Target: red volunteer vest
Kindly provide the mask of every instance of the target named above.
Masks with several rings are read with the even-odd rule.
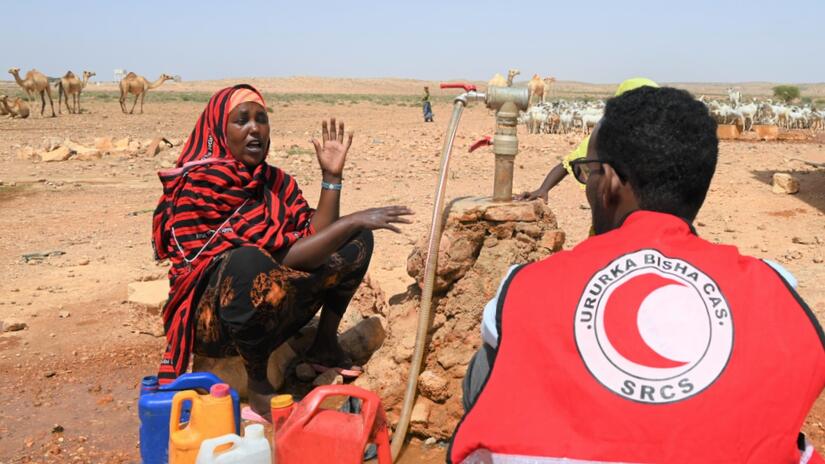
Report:
[[[630,215],[619,229],[589,239],[573,249],[523,267],[513,273],[500,294],[497,318],[499,345],[488,378],[478,398],[456,429],[448,458],[457,464],[477,450],[488,450],[495,455],[537,456],[578,462],[683,463],[711,462],[800,463],[797,435],[810,408],[825,385],[825,335],[810,309],[773,269],[760,260],[740,255],[735,247],[712,244],[696,236],[685,221],[667,214],[639,211]]]

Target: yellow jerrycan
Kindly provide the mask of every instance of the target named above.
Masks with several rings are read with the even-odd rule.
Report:
[[[202,395],[193,390],[187,390],[179,392],[173,398],[170,422],[169,464],[195,464],[201,444],[204,440],[234,433],[235,429],[233,402],[229,385],[221,383],[212,386],[209,393]],[[183,426],[180,422],[183,406],[186,401],[191,402],[191,409],[188,423]]]

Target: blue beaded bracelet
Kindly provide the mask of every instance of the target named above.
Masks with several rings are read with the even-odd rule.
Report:
[[[341,191],[343,186],[342,183],[340,183],[336,184],[323,181],[321,182],[322,189],[330,190]]]

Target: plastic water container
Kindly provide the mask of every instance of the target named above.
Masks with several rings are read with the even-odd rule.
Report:
[[[216,384],[211,387],[208,394],[202,395],[193,390],[187,390],[177,393],[173,398],[169,426],[169,464],[195,464],[201,444],[204,440],[230,434],[236,430],[235,425],[237,416],[234,414],[233,401],[230,395],[230,387],[226,384]],[[185,427],[181,427],[181,416],[183,407],[186,402],[191,403],[191,407],[189,420]]]
[[[283,426],[294,410],[296,405],[293,399],[293,396],[289,394],[283,394],[272,397],[270,401],[271,411],[271,421],[273,429],[273,433],[277,433]]]
[[[269,442],[265,435],[263,425],[259,424],[245,426],[243,438],[235,434],[229,434],[216,438],[208,439],[202,442],[196,464],[272,464],[271,452]],[[217,448],[231,444],[231,448],[224,451],[217,451]]]
[[[375,443],[377,447],[378,459],[379,464],[391,464],[391,454],[386,420],[380,400],[376,394],[353,385],[329,385],[316,388],[301,401],[275,436],[276,464],[308,464],[319,463],[362,464],[365,449],[368,443]],[[358,398],[363,402],[360,414],[351,414],[320,407],[324,400],[332,396],[342,396]]]
[[[140,422],[140,449],[141,459],[144,464],[166,464],[168,460],[169,430],[172,401],[175,394],[184,390],[195,390],[206,393],[215,384],[221,383],[221,379],[211,373],[205,372],[197,372],[180,375],[174,382],[160,387],[157,376],[148,376],[143,378],[138,403]],[[233,389],[230,393],[232,399],[236,417],[235,432],[239,433],[240,419],[240,401],[237,393]],[[181,422],[189,422],[189,405],[184,405],[181,414]]]

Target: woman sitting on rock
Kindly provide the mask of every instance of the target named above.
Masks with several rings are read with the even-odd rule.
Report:
[[[293,177],[265,162],[270,142],[270,128],[265,103],[259,91],[245,84],[220,90],[212,97],[183,148],[176,167],[159,173],[164,191],[153,217],[153,242],[157,259],[170,259],[170,297],[163,311],[167,345],[158,373],[162,383],[167,383],[186,371],[192,351],[212,358],[240,354],[247,370],[250,407],[259,414],[268,415],[270,398],[275,392],[266,377],[268,359],[272,351],[298,332],[323,306],[316,338],[306,354],[307,361],[331,368],[356,369],[336,341],[339,322],[367,270],[373,249],[372,229],[388,229],[399,233],[394,223],[409,223],[407,207],[395,206],[370,209],[339,217],[343,166],[354,136],[345,137],[343,121],[336,127],[335,119],[322,123],[322,141],[312,139],[323,178],[317,209],[311,209]]]

